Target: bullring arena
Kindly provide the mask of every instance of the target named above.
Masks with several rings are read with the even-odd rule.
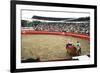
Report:
[[[38,16],[34,15],[31,20],[21,20],[21,52],[21,62],[39,62],[56,61],[60,61],[73,60],[73,57],[86,55],[90,56],[90,17],[71,18],[62,18],[48,17]],[[77,47],[76,43],[77,44],[79,45]],[[80,43],[77,43],[78,41]]]
[[[56,61],[63,60],[67,60],[72,58],[72,56],[70,56],[67,52],[66,47],[66,43],[72,42],[74,46],[75,44],[76,46],[76,42],[79,41],[81,44],[81,55],[90,55],[90,42],[89,38],[90,40],[89,36],[85,35],[76,34],[72,33],[62,32],[50,32],[42,31],[26,30],[22,30],[22,38],[21,42],[22,42],[21,56],[21,60],[25,60],[24,61],[28,59],[40,59],[38,60],[42,62],[47,61],[51,61],[58,60]]]

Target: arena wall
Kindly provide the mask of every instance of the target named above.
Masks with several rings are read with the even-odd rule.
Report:
[[[52,32],[44,31],[40,31],[28,30],[23,30],[22,29],[21,34],[24,35],[31,34],[29,35],[34,34],[42,34],[49,35],[47,34],[52,35],[57,35],[70,36],[84,39],[89,40],[90,40],[90,36],[83,34],[72,33],[66,32]]]

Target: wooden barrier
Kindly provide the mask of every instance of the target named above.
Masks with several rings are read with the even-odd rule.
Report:
[[[80,38],[88,40],[90,40],[90,36],[86,35],[73,33],[65,32],[52,32],[44,31],[40,31],[28,30],[22,30],[21,33],[23,35],[25,35],[29,34],[27,35],[31,34],[29,35],[34,34],[42,34],[49,35],[47,34],[52,35],[57,35],[70,36]]]

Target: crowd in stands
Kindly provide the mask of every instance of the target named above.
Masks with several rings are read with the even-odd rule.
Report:
[[[27,27],[28,29],[33,28],[31,29],[37,31],[41,31],[56,32],[71,32],[75,33],[82,34],[90,35],[90,17],[82,17],[75,19],[71,20],[67,20],[69,18],[57,18],[49,17],[33,16],[32,19],[44,20],[42,19],[47,20],[51,21],[49,20],[55,21],[57,22],[47,22],[35,21],[37,20],[29,22],[28,20],[22,20],[21,23],[22,27]],[[61,20],[65,20],[67,21],[65,22],[58,22]]]
[[[42,23],[38,24],[35,26],[34,24],[32,28],[33,28],[33,30],[39,31],[43,31],[56,32],[71,32],[76,33],[89,35],[90,33],[89,29],[90,31],[90,27],[89,23]]]

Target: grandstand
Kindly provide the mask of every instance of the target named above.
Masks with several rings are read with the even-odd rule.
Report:
[[[27,26],[27,29],[33,28],[33,30],[38,31],[42,31],[57,32],[69,32],[83,34],[89,35],[90,33],[90,17],[86,17],[74,18],[62,18],[48,17],[38,16],[34,16],[33,15],[32,20],[31,22],[24,20],[22,20],[22,29],[25,29]]]

